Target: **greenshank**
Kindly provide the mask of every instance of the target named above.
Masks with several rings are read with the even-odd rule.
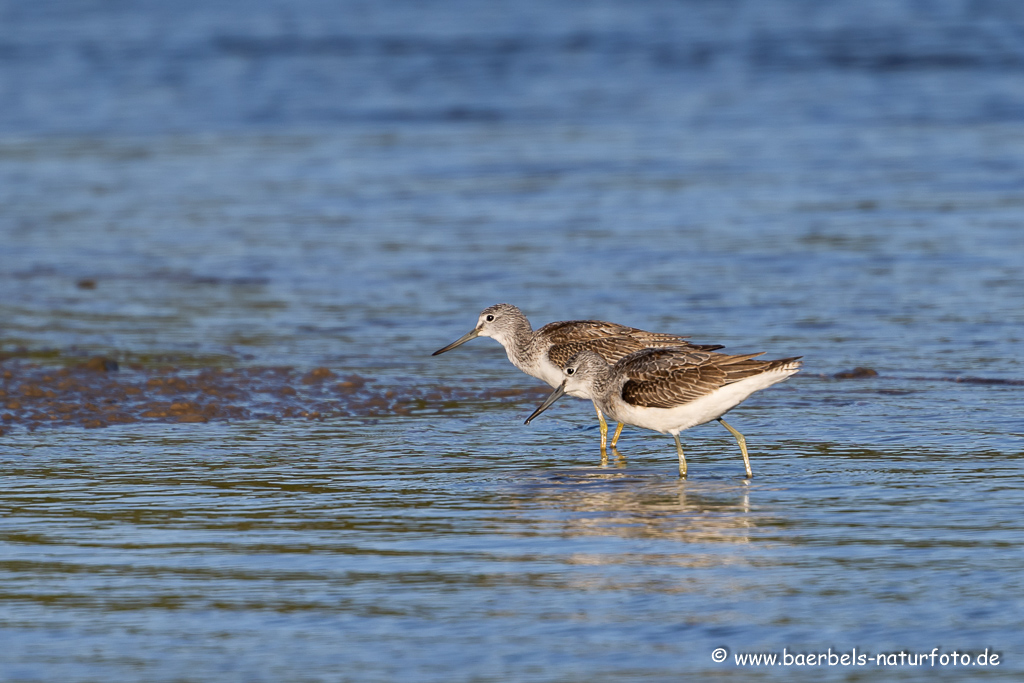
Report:
[[[723,420],[722,416],[754,393],[787,378],[799,370],[801,363],[798,357],[767,361],[753,360],[762,354],[730,355],[683,348],[649,348],[629,354],[610,366],[600,355],[585,349],[573,355],[564,366],[562,382],[526,421],[527,425],[565,393],[593,400],[599,411],[620,422],[673,435],[678,453],[680,477],[686,477],[686,463],[679,437],[680,431],[714,420],[719,421],[736,439],[742,453],[747,477],[752,477],[744,436]]]
[[[649,347],[680,347],[700,351],[709,351],[722,348],[722,345],[691,345],[685,337],[664,333],[654,333],[614,323],[594,320],[579,320],[552,322],[534,331],[525,315],[514,305],[502,303],[488,307],[480,313],[476,326],[469,332],[450,344],[434,352],[435,356],[455,348],[477,337],[491,337],[503,346],[510,361],[523,372],[557,388],[563,381],[562,368],[573,355],[585,349],[591,351],[608,363],[613,363],[634,352]],[[595,402],[601,433],[601,449],[607,447],[607,425],[601,410]],[[623,427],[621,421],[617,426],[611,445],[615,447]],[[588,398],[571,390],[570,395]]]

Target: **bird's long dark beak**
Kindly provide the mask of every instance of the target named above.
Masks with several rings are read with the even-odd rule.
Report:
[[[562,396],[566,393],[565,388],[565,381],[563,384],[556,388],[545,400],[527,419],[524,424],[529,425],[531,421],[541,414],[543,412]]]
[[[454,342],[434,352],[431,356],[435,356],[455,348],[479,336],[479,330],[474,329]]]

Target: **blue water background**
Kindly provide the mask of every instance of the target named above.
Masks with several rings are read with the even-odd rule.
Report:
[[[861,680],[879,675],[871,667],[743,668],[710,660],[715,646],[738,652],[996,650],[1004,659],[985,676],[1017,681],[1024,671],[1021,541],[1024,388],[955,379],[1024,380],[1024,5],[1014,2],[135,2],[1,2],[0,7],[0,349],[59,349],[63,354],[191,358],[220,364],[320,366],[366,375],[395,390],[440,384],[488,388],[529,384],[489,339],[433,359],[429,354],[470,329],[484,305],[514,302],[537,324],[568,318],[603,318],[774,357],[804,355],[803,373],[751,399],[729,419],[748,436],[755,478],[746,483],[733,439],[715,424],[683,433],[692,476],[677,480],[671,439],[634,428],[602,467],[591,408],[566,400],[527,428],[520,423],[534,406],[522,399],[371,420],[118,427],[100,430],[10,430],[0,438],[4,491],[0,496],[0,674],[9,681],[354,680],[749,680]],[[963,680],[964,670],[926,666],[885,670],[898,680]],[[878,379],[838,381],[831,376],[859,365],[878,370]]]

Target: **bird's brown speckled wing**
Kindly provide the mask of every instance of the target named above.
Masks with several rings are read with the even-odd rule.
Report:
[[[735,356],[724,354],[690,351],[683,349],[648,349],[634,354],[620,363],[619,368],[629,378],[623,386],[621,394],[623,400],[630,404],[643,407],[670,408],[685,404],[708,394],[721,387],[743,379],[785,366],[797,360],[792,358],[769,361],[753,360],[761,353]]]
[[[559,367],[564,367],[565,363],[576,353],[585,349],[594,351],[611,364],[630,354],[645,348],[684,347],[703,350],[722,349],[721,345],[692,345],[682,336],[665,333],[654,333],[610,322],[585,320],[586,321],[564,321],[549,323],[538,330],[538,336],[548,340],[553,344],[548,352],[549,359]]]
[[[646,347],[641,343],[627,337],[602,337],[589,340],[559,343],[551,346],[548,350],[548,357],[558,368],[564,368],[570,359],[577,353],[585,349],[593,351],[599,355],[609,364],[613,364],[621,358]]]
[[[663,333],[654,333],[610,322],[591,320],[554,321],[542,327],[538,332],[555,343],[562,343],[591,340],[604,337],[629,337],[646,341],[668,341],[673,340],[677,342],[686,339],[678,335]]]

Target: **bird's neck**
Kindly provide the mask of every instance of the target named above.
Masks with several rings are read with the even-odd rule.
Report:
[[[534,334],[531,326],[525,317],[513,321],[510,326],[502,330],[501,335],[495,335],[495,339],[505,348],[509,360],[517,367],[522,368],[523,363],[527,362],[531,356],[531,351],[534,340]]]
[[[620,387],[615,387],[609,368],[606,366],[597,371],[593,377],[592,386],[592,395],[606,401],[610,395]]]

